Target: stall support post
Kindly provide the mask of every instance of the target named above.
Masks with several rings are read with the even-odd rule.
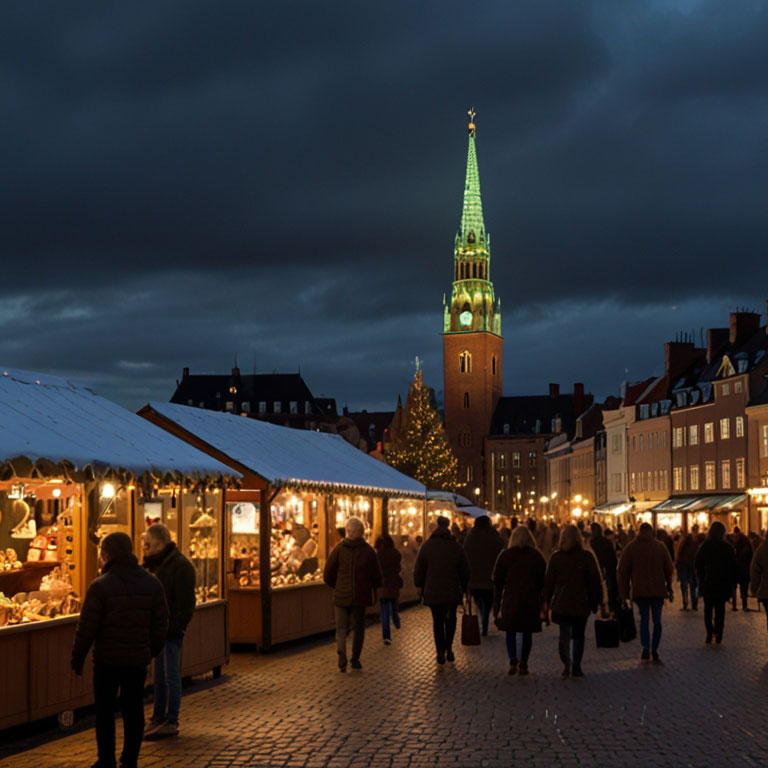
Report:
[[[271,532],[271,512],[269,508],[269,497],[268,490],[262,489],[260,493],[259,522],[259,573],[261,597],[262,639],[260,650],[268,652],[271,648]]]
[[[388,513],[389,495],[382,496],[381,510],[382,522],[381,528],[381,532],[382,536],[387,535],[391,535],[389,529],[389,517]]]

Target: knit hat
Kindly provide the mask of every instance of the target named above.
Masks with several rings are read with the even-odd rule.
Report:
[[[131,539],[126,533],[120,532],[115,532],[106,536],[101,543],[101,549],[107,555],[110,560],[124,559],[133,555],[133,544]]]

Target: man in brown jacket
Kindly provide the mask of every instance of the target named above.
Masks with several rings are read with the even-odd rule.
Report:
[[[654,538],[653,529],[649,523],[642,523],[636,537],[623,550],[618,566],[619,598],[628,605],[630,597],[638,606],[640,617],[640,637],[643,650],[640,660],[647,661],[652,657],[655,663],[661,663],[658,652],[662,631],[661,614],[665,597],[673,601],[672,583],[674,566],[667,547],[661,542]],[[653,635],[651,640],[649,628],[649,614],[653,621]]]
[[[381,586],[383,578],[375,550],[363,539],[364,523],[358,518],[350,518],[346,525],[346,536],[330,553],[324,569],[324,582],[334,589],[334,598],[338,663],[341,672],[345,672],[347,665],[347,638],[351,624],[353,637],[351,665],[353,669],[361,669],[360,656],[364,640],[366,607],[373,605],[376,599],[375,590]]]

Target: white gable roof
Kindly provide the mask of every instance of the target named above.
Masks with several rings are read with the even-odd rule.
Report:
[[[157,476],[173,472],[195,477],[240,476],[231,469],[131,412],[93,393],[90,389],[58,377],[17,370],[0,368],[0,463],[23,457],[34,463],[42,460],[54,463],[67,462],[80,471],[90,466],[96,470],[110,468],[140,476],[147,472]]]
[[[425,486],[382,462],[367,455],[337,435],[288,428],[270,424],[256,419],[175,404],[152,402],[150,406],[155,412],[268,481],[273,486],[334,486],[345,489],[414,496],[426,494]]]

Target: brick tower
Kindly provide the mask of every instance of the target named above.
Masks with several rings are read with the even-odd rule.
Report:
[[[443,337],[445,420],[448,438],[459,461],[459,483],[465,494],[482,506],[486,500],[483,466],[483,442],[489,433],[492,416],[502,392],[502,367],[503,339],[501,335],[500,301],[495,299],[490,276],[490,238],[484,227],[476,149],[476,128],[474,122],[474,110],[469,110],[467,167],[461,222],[455,241],[453,282],[450,303],[444,302],[444,322]]]

